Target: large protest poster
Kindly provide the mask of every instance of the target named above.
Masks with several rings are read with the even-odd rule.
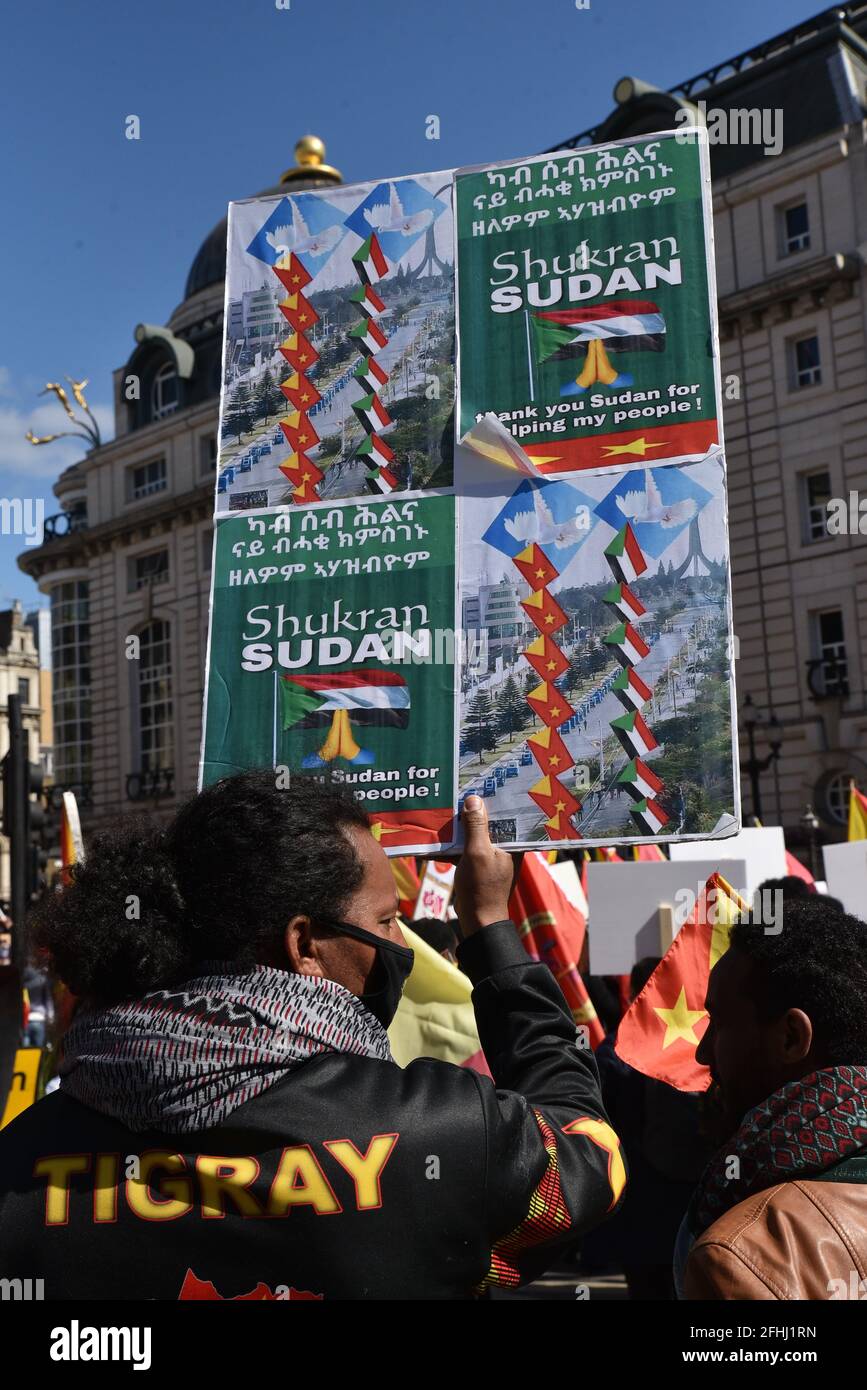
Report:
[[[454,469],[463,523],[459,583],[463,624],[478,633],[474,662],[463,670],[460,718],[460,788],[485,795],[494,835],[503,843],[625,843],[731,834],[738,827],[738,801],[727,518],[706,141],[703,136],[666,134],[456,173],[459,439],[493,413],[507,443],[478,453],[459,445]]]
[[[361,800],[386,851],[435,853],[459,845],[458,804],[470,789],[487,798],[494,837],[505,845],[621,843],[731,833],[737,826],[728,552],[706,152],[700,142],[663,135],[512,164],[319,190],[231,205],[211,617],[201,767],[202,784],[254,765],[328,779]],[[478,417],[508,442],[478,450]]]
[[[218,467],[217,513],[359,495],[369,492],[451,484],[454,374],[454,246],[450,171],[236,202],[229,209],[222,404]]]

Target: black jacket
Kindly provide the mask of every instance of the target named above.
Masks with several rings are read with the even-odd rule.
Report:
[[[329,1053],[293,1066],[289,1074],[215,1127],[193,1135],[137,1134],[58,1092],[36,1103],[0,1134],[0,1278],[43,1279],[45,1299],[283,1298],[304,1295],[332,1299],[468,1298],[490,1283],[515,1285],[542,1272],[563,1246],[616,1206],[624,1176],[617,1138],[606,1122],[593,1055],[575,1046],[576,1029],[551,970],[528,959],[511,924],[499,924],[468,939],[460,948],[462,964],[476,985],[473,996],[480,1038],[497,1086],[475,1072],[434,1060],[418,1060],[404,1069],[388,1062]]]

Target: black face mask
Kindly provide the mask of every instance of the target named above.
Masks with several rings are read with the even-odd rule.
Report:
[[[328,926],[335,931],[376,947],[378,965],[383,981],[379,988],[368,991],[358,997],[367,1009],[387,1029],[391,1023],[398,1007],[405,982],[413,967],[414,953],[412,949],[404,947],[352,924],[341,922],[327,922]]]

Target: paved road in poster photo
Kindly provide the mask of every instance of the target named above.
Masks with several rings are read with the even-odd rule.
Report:
[[[667,677],[668,667],[675,666],[701,620],[719,612],[717,605],[684,609],[677,617],[678,626],[658,638],[647,657],[634,669],[658,696],[657,715],[644,712],[652,729],[654,719],[666,718],[674,712]],[[517,820],[517,840],[531,839],[545,819],[526,793],[541,777],[535,760],[532,765],[519,766],[517,777],[509,778],[486,802],[491,822],[504,818]],[[588,714],[586,733],[576,728],[563,738],[577,765],[586,764],[599,755],[600,738],[611,736],[610,721],[626,712],[616,696],[609,691]],[[624,791],[620,797],[605,798],[596,806],[587,805],[583,816],[575,825],[585,835],[596,835],[619,829],[627,834],[639,834],[638,828],[629,813],[632,798]],[[693,702],[695,692],[691,678],[682,673],[674,677],[676,702],[678,711]],[[461,767],[461,791],[481,791],[482,775],[493,775],[494,764],[482,774],[473,774],[472,762],[476,754]],[[521,740],[517,738],[497,762],[502,765],[515,761],[522,746]],[[604,782],[607,787],[613,773],[625,764],[626,756],[618,751],[614,767],[606,766]],[[527,669],[526,662],[520,661],[502,675],[504,681],[511,672],[523,679]],[[484,685],[493,697],[499,687]],[[657,754],[650,754],[646,761],[651,764]],[[470,774],[472,782],[464,782]],[[563,782],[569,786],[568,775]]]
[[[251,444],[270,443],[273,451],[258,458],[247,472],[237,472],[218,503],[221,514],[229,511],[229,500],[233,495],[268,489],[268,505],[277,505],[287,500],[290,484],[279,468],[290,452],[275,419],[224,461],[238,464]],[[405,366],[401,359],[412,350],[443,301],[435,300],[417,308],[394,332],[384,350],[376,356],[377,363],[394,378],[393,387],[398,399],[425,382],[423,367],[416,361]],[[353,356],[329,388],[333,393],[327,403],[310,415],[310,420],[321,440],[340,434],[345,420],[347,428],[356,430],[350,446],[357,446],[365,438],[352,410],[352,404],[363,396],[365,390],[352,374],[359,359]],[[367,495],[366,464],[354,459],[342,465],[332,463],[326,470],[326,477],[318,489],[322,499]],[[283,380],[286,366],[281,356],[277,355],[268,364],[278,380]],[[391,392],[387,384],[381,395],[387,407]],[[322,390],[314,371],[310,378]],[[386,440],[389,428],[382,432]]]

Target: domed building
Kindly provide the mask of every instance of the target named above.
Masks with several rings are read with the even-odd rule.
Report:
[[[90,831],[134,810],[169,812],[196,787],[207,632],[223,332],[227,223],[224,217],[202,242],[187,275],[184,298],[164,326],[141,323],[134,328],[134,350],[113,375],[115,439],[92,450],[62,473],[53,488],[62,510],[46,520],[43,544],[20,555],[19,564],[50,598],[54,673],[55,783],[76,792]],[[341,183],[341,173],[325,163],[325,147],[317,137],[307,135],[296,145],[296,164],[259,197]]]

